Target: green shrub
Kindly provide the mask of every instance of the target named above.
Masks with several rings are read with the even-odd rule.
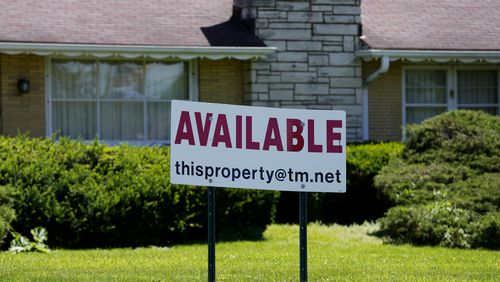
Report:
[[[217,189],[216,194],[216,210],[217,232],[218,238],[235,240],[248,239],[261,239],[267,225],[273,223],[276,210],[276,203],[279,197],[279,192],[275,191],[241,190],[242,189]],[[202,235],[206,236],[206,232]]]
[[[391,163],[382,169],[381,173],[375,177],[375,184],[381,196],[387,199],[391,206],[398,205],[411,205],[438,200],[446,200],[448,196],[445,191],[448,184],[467,179],[475,172],[466,166],[458,165],[453,165],[446,163],[433,163],[428,165],[420,163],[414,164],[408,164],[400,160],[396,160]]]
[[[483,214],[491,212],[500,211],[500,173],[487,173],[482,175],[472,176],[466,180],[457,182],[447,186],[443,192],[451,196],[448,197],[456,206]]]
[[[370,182],[375,175],[391,160],[401,155],[404,146],[400,143],[394,142],[389,142],[385,143],[363,144],[356,144],[348,145],[346,153],[347,160],[347,164],[349,168],[349,173],[352,173],[355,178],[350,180],[352,181],[359,178],[365,178]]]
[[[11,228],[11,222],[15,217],[15,213],[12,207],[12,200],[11,196],[13,189],[8,186],[0,185],[0,247],[2,244],[4,239],[9,232]]]
[[[500,249],[499,230],[500,192],[500,118],[480,112],[462,110],[446,113],[427,120],[421,124],[409,126],[407,132],[407,139],[401,158],[393,161],[381,170],[380,174],[375,179],[375,185],[380,192],[394,207],[380,220],[383,232],[387,233],[392,240],[419,244],[440,245],[454,247],[482,247]]]
[[[411,243],[419,245],[438,245],[450,247],[455,247],[468,248],[471,244],[473,226],[469,223],[474,221],[476,215],[470,211],[458,208],[452,206],[450,202],[435,202],[427,205],[407,206],[398,206],[389,210],[385,217],[380,220],[381,229],[395,242],[400,243]]]
[[[385,217],[380,220],[381,229],[384,234],[388,235],[393,242],[400,243],[411,243],[419,245],[437,245],[449,247],[457,247],[461,248],[480,247],[494,249],[498,249],[500,245],[500,212],[491,212],[484,215],[466,209],[462,209],[455,206],[450,202],[434,202],[426,205],[406,206],[398,206],[389,210]]]
[[[491,212],[482,217],[477,228],[472,241],[473,246],[478,247],[483,247],[493,249],[499,249],[500,243],[500,212]]]
[[[125,145],[111,147],[95,142],[90,144],[62,139],[57,142],[47,139],[30,139],[22,136],[14,138],[0,137],[0,185],[12,185],[15,189],[12,198],[17,217],[12,226],[18,233],[27,234],[32,226],[44,226],[51,235],[47,244],[58,247],[105,247],[163,245],[206,238],[206,188],[169,184],[169,150],[165,147],[133,147]],[[266,225],[272,220],[276,194],[268,191],[236,190],[219,189],[218,194],[217,210],[225,213],[217,218],[220,223],[217,227],[218,233],[233,238],[253,238],[261,236]],[[257,234],[233,234],[235,230],[243,226]],[[229,213],[231,220],[223,218]]]
[[[475,169],[486,172],[500,172],[500,117],[490,115],[480,111],[460,110],[445,113],[425,121],[421,124],[417,125],[411,125],[407,127],[407,138],[403,152],[405,159],[412,163],[425,163],[442,162],[466,164]]]
[[[347,189],[346,193],[339,194],[335,193],[309,193],[308,202],[308,206],[309,212],[308,216],[311,221],[320,221],[326,223],[339,223],[344,224],[361,223],[367,220],[374,220],[382,216],[388,208],[387,202],[382,198],[377,195],[377,191],[373,185],[373,180],[375,176],[389,161],[400,156],[403,148],[402,144],[394,142],[387,143],[357,144],[351,144],[347,146],[346,156],[347,168]],[[289,223],[298,221],[298,194],[293,192],[282,192],[278,206],[278,212],[277,221]]]

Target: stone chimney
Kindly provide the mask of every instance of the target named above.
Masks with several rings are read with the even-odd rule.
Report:
[[[240,18],[247,27],[254,29],[255,33],[268,46],[277,47],[276,53],[265,59],[251,62],[248,66],[245,89],[245,102],[250,105],[278,107],[335,110],[345,110],[347,114],[347,137],[349,141],[362,139],[362,88],[361,63],[354,55],[359,43],[360,17],[360,0],[234,0],[235,16]]]

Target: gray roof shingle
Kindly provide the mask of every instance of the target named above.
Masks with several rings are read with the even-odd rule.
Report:
[[[193,47],[198,46],[214,46],[214,43],[225,46],[238,46],[239,41],[245,41],[246,46],[252,45],[261,46],[261,42],[257,40],[253,34],[242,26],[231,22],[233,0],[73,0],[69,1],[55,0],[36,1],[32,0],[0,0],[0,42],[20,42],[43,43],[122,45],[181,46]],[[229,33],[234,40],[223,40]]]
[[[367,47],[373,49],[425,50],[456,50],[495,51],[500,50],[500,0],[362,0],[361,4],[363,40]]]

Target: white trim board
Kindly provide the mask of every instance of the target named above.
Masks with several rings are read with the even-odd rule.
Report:
[[[163,59],[172,58],[184,60],[189,60],[197,58],[205,58],[215,60],[230,58],[242,60],[247,60],[265,57],[275,52],[276,48],[272,47],[206,47],[178,46],[174,47],[168,46],[151,46],[129,45],[115,45],[69,44],[37,43],[24,43],[0,42],[0,53],[12,55],[25,54],[30,54],[42,56],[92,57],[99,58],[128,58],[126,59],[140,58]]]
[[[500,51],[470,51],[466,50],[462,51],[426,50],[390,50],[369,49],[365,50],[360,50],[356,52],[356,56],[366,61],[370,61],[374,59],[379,59],[385,56],[389,57],[391,61],[404,60],[412,62],[420,62],[431,61],[440,63],[451,62],[473,63],[480,62],[496,64],[496,63],[500,63]]]

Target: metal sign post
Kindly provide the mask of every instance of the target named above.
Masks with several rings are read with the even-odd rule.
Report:
[[[300,240],[299,238],[300,244],[300,281],[305,282],[308,280],[307,269],[307,192],[299,192],[299,216]]]
[[[215,223],[215,187],[209,186],[207,192],[208,196],[208,200],[207,204],[208,208],[208,282],[215,282]]]

